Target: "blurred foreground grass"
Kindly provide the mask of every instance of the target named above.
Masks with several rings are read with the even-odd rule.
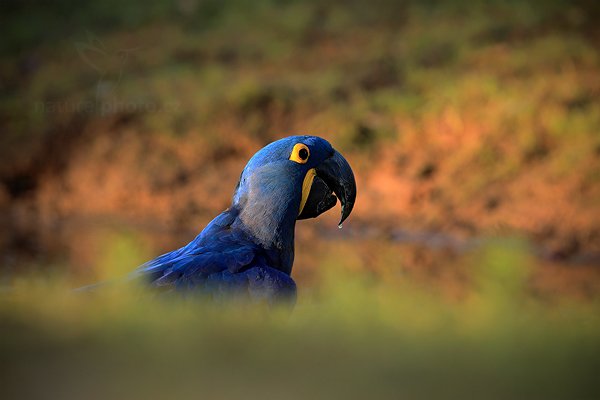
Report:
[[[600,361],[600,308],[597,301],[545,303],[528,293],[530,253],[518,240],[493,240],[470,256],[471,284],[462,299],[452,301],[401,278],[375,279],[364,271],[350,271],[343,257],[323,260],[317,285],[300,288],[299,301],[293,312],[240,304],[206,305],[197,300],[160,296],[135,287],[111,287],[91,293],[71,292],[72,282],[63,277],[16,278],[0,300],[0,362],[4,372],[0,376],[3,398],[211,398],[437,398],[562,398],[569,399],[596,398],[600,392],[598,373]],[[136,256],[135,246],[119,240],[103,262],[125,266]]]

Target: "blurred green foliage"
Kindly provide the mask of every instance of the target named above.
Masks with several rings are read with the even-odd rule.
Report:
[[[448,398],[565,398],[595,398],[600,391],[597,375],[600,359],[600,314],[597,302],[547,304],[528,295],[524,289],[529,276],[527,267],[529,252],[520,240],[492,241],[473,254],[469,268],[473,281],[464,299],[455,303],[407,281],[374,280],[368,273],[349,270],[345,264],[324,259],[318,285],[310,292],[300,290],[300,300],[294,311],[235,303],[216,305],[206,304],[197,299],[155,294],[135,286],[108,286],[93,292],[70,292],[68,279],[42,277],[17,279],[0,297],[0,361],[3,365],[2,392],[9,398],[36,398],[50,396],[61,398],[170,398],[188,396],[206,398]],[[117,254],[140,252],[134,241],[115,240]]]

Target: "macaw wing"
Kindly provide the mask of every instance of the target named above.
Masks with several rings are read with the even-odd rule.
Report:
[[[219,299],[226,299],[231,297],[232,292],[249,296],[256,300],[294,300],[296,295],[296,285],[290,276],[270,266],[266,251],[248,238],[243,232],[231,227],[236,215],[226,211],[214,219],[194,240],[184,247],[156,258],[144,264],[134,272],[134,276],[139,277],[157,287],[180,289],[191,289],[195,292]]]
[[[218,216],[193,240],[187,245],[177,250],[162,255],[142,265],[133,273],[134,277],[142,276],[148,281],[161,285],[169,284],[184,276],[189,278],[197,274],[200,278],[205,275],[227,269],[236,271],[252,261],[255,253],[256,245],[248,240],[242,232],[230,228],[236,217],[235,213],[228,210]]]
[[[234,274],[238,273],[251,266],[257,254],[257,249],[252,245],[242,245],[238,243],[234,246],[223,247],[223,243],[217,243],[217,246],[203,247],[191,250],[184,248],[164,255],[143,265],[137,270],[136,275],[142,275],[155,286],[180,285],[184,283],[188,286],[202,285],[209,275],[225,271]]]
[[[148,263],[147,270],[142,270],[137,273],[146,275],[154,287],[188,290],[219,300],[225,300],[230,299],[233,293],[249,297],[254,300],[271,302],[276,300],[295,301],[296,293],[296,285],[290,276],[276,269],[269,267],[262,253],[256,248],[252,246],[240,246],[232,249],[223,250],[202,248],[195,252],[181,253],[176,251],[160,257]]]

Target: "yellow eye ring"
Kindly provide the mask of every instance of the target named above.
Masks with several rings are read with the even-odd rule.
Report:
[[[291,160],[297,163],[301,164],[305,164],[308,160],[310,156],[310,152],[309,147],[302,143],[297,143],[293,148],[293,149],[289,158],[289,160]]]

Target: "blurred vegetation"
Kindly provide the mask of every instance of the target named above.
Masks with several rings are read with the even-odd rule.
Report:
[[[473,281],[461,302],[449,302],[438,294],[418,287],[404,279],[375,279],[366,272],[349,271],[344,262],[323,261],[318,282],[309,293],[301,289],[300,301],[293,312],[243,304],[225,304],[210,307],[200,301],[147,293],[141,288],[116,286],[93,292],[71,292],[65,278],[40,276],[15,280],[12,291],[0,295],[0,347],[3,367],[2,392],[9,398],[36,398],[49,396],[63,398],[171,398],[185,396],[215,398],[392,398],[537,398],[592,399],[600,394],[597,372],[600,365],[600,321],[597,302],[575,303],[568,301],[550,306],[524,292],[530,269],[529,253],[519,240],[490,241],[474,256],[468,268]],[[127,266],[126,258],[108,256],[105,267]],[[113,255],[121,254],[124,241],[115,241]],[[131,242],[129,253],[139,252]]]
[[[471,398],[597,398],[600,351],[600,209],[600,3],[591,0],[511,1],[244,1],[184,0],[46,2],[2,1],[0,53],[0,216],[1,279],[0,310],[0,393],[9,398],[205,397],[316,398],[346,397]],[[359,198],[351,219],[338,232],[334,214],[298,225],[294,276],[300,288],[299,303],[293,313],[238,304],[210,307],[193,299],[163,298],[136,288],[109,288],[86,295],[68,290],[80,284],[120,276],[151,257],[185,243],[228,204],[235,182],[248,157],[271,140],[298,132],[324,136],[350,160],[358,178]]]
[[[355,219],[389,228],[391,219],[409,228],[465,234],[522,232],[543,244],[557,259],[598,251],[600,216],[595,206],[600,200],[599,30],[595,22],[600,15],[597,1],[551,1],[541,4],[531,1],[375,1],[367,7],[360,2],[262,1],[250,3],[185,0],[171,2],[155,0],[147,2],[55,2],[45,5],[34,2],[3,2],[2,24],[5,28],[0,71],[1,186],[0,205],[18,215],[16,225],[32,225],[31,219],[52,223],[76,215],[115,215],[140,220],[157,219],[170,228],[181,227],[184,220],[200,226],[228,204],[235,178],[247,158],[266,143],[285,135],[307,132],[324,136],[348,156],[356,170],[362,192]],[[93,190],[104,194],[90,200]],[[133,187],[138,195],[126,196]]]

